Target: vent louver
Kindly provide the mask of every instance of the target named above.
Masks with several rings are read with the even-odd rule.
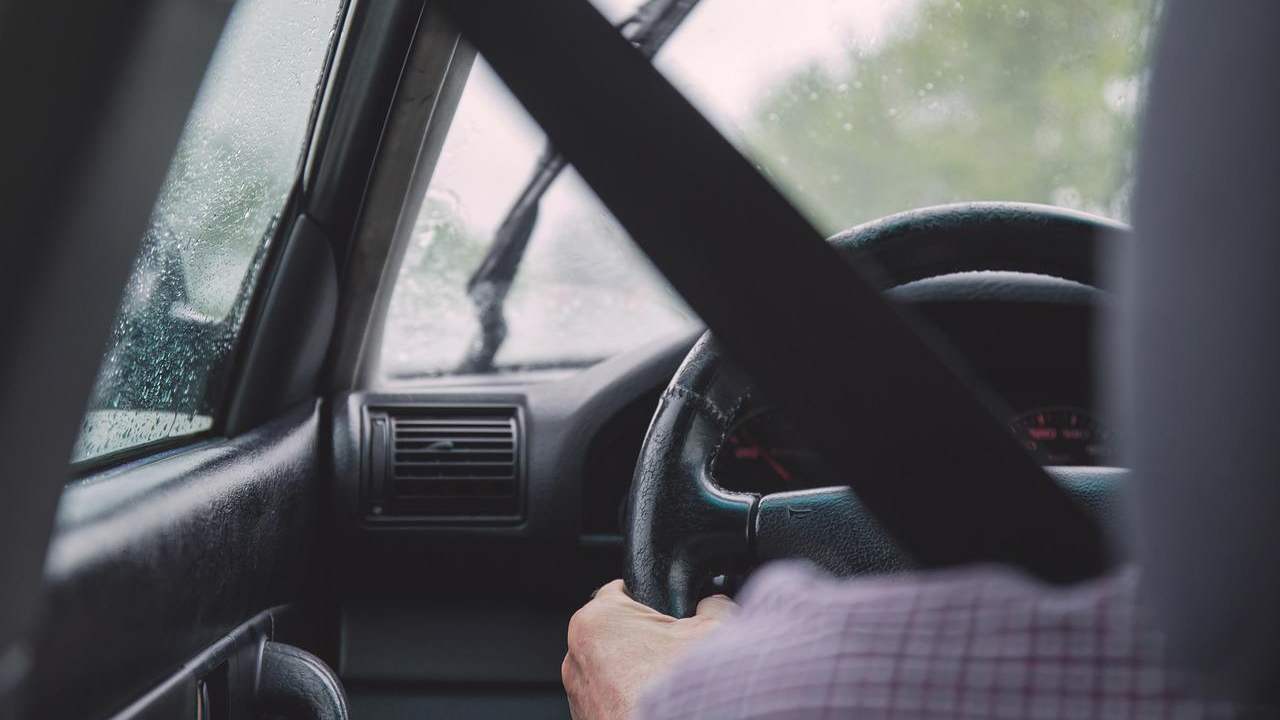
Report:
[[[405,407],[370,410],[370,491],[367,505],[372,516],[459,519],[510,519],[519,517],[521,506],[520,438],[518,416],[515,407]]]

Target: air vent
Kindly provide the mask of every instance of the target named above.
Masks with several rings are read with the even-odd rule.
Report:
[[[369,481],[365,504],[370,518],[473,520],[512,520],[521,517],[521,484],[519,416],[515,407],[481,406],[446,406],[379,408],[369,410]]]

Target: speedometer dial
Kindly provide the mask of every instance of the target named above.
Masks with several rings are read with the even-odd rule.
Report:
[[[839,484],[836,475],[819,455],[813,451],[783,415],[771,409],[763,409],[750,414],[732,427],[715,461],[714,469],[717,482],[727,489],[746,492],[768,493]]]
[[[752,412],[733,426],[714,460],[713,471],[716,482],[727,489],[744,492],[767,493],[843,484],[842,479],[810,446],[784,415],[771,407]],[[1036,408],[1014,418],[1009,424],[1010,429],[1042,465],[1067,466],[1095,466],[1112,464],[1109,434],[1091,413],[1078,407],[1063,405]]]
[[[1016,418],[1010,424],[1011,429],[1028,450],[1044,465],[1109,465],[1108,435],[1099,423],[1086,411],[1072,407],[1047,407],[1035,409]]]

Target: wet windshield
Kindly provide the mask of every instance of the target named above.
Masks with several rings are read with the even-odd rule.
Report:
[[[856,2],[825,0],[702,0],[657,56],[655,65],[827,235],[892,212],[965,200],[1018,200],[1053,204],[1126,219],[1136,121],[1143,90],[1148,43],[1157,8],[1154,0],[1088,0],[1016,3],[1005,0],[884,0]],[[503,308],[505,335],[486,365],[467,362],[483,327],[467,288],[543,150],[544,137],[481,59],[472,72],[432,181],[393,295],[382,350],[381,366],[388,381],[465,373],[522,372],[583,367],[656,338],[679,332],[697,321],[636,250],[608,212],[570,168],[559,176],[543,199]],[[598,8],[617,23],[636,9],[635,0],[597,0]]]

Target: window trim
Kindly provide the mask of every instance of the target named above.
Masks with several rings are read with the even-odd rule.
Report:
[[[68,484],[72,484],[87,477],[136,462],[143,463],[164,457],[172,450],[198,447],[210,441],[221,439],[211,428],[193,433],[162,438],[98,455],[84,460],[74,461],[69,464]]]
[[[376,381],[381,335],[394,284],[418,212],[475,56],[475,50],[463,40],[453,25],[432,5],[427,8],[412,39],[413,44],[374,160],[368,187],[359,209],[359,219],[350,234],[351,255],[340,267],[343,304],[339,310],[329,362],[322,385],[323,392],[343,392],[366,387]],[[435,99],[433,103],[421,103],[423,96]]]

